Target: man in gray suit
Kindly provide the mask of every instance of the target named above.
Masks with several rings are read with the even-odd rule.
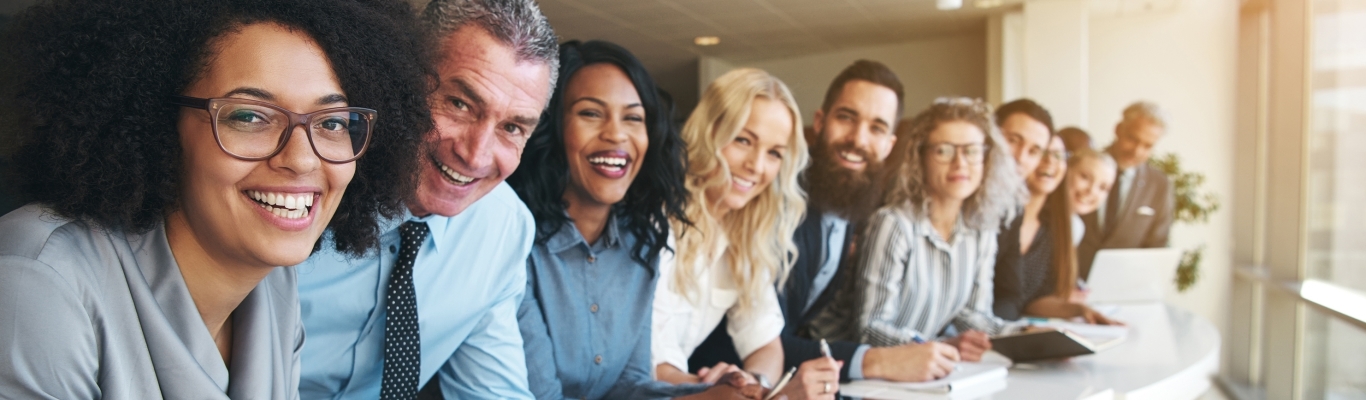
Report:
[[[1154,248],[1167,246],[1169,232],[1173,219],[1175,201],[1172,183],[1162,171],[1147,164],[1153,147],[1166,132],[1166,120],[1160,108],[1153,102],[1139,101],[1125,108],[1122,121],[1115,127],[1116,139],[1106,150],[1118,164],[1118,175],[1106,202],[1093,213],[1082,216],[1085,226],[1085,235],[1077,250],[1080,277],[1087,278],[1096,253],[1101,249],[1124,248]]]

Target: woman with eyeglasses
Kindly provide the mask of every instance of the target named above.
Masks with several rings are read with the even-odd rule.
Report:
[[[994,280],[994,314],[1009,320],[1020,320],[1024,315],[1057,318],[1080,317],[1089,323],[1110,325],[1119,323],[1083,304],[1070,301],[1077,288],[1076,242],[1081,238],[1073,231],[1081,227],[1074,223],[1073,199],[1065,184],[1069,180],[1066,150],[1061,136],[1052,134],[1038,168],[1024,176],[1029,196],[1020,216],[1011,222],[1008,228],[1019,233],[1018,240],[1000,240]]]
[[[990,345],[985,334],[1003,333],[1016,328],[992,313],[992,276],[997,247],[996,232],[1012,207],[1021,202],[1024,188],[983,101],[958,98],[939,100],[910,120],[899,124],[897,144],[889,159],[883,181],[887,192],[883,206],[869,219],[856,262],[857,276],[813,326],[814,335],[861,341],[879,347],[940,340],[958,349],[931,364],[933,377],[947,376],[956,360],[976,361]],[[951,324],[958,336],[940,337]]]
[[[8,29],[6,55],[6,143],[16,143],[23,190],[33,202],[0,218],[0,368],[0,393],[18,398],[105,399],[298,399],[299,357],[304,338],[294,271],[285,267],[305,260],[328,229],[338,249],[357,256],[375,246],[377,214],[396,215],[403,193],[410,193],[422,132],[430,131],[422,47],[408,6],[404,2],[309,0],[244,0],[227,3],[183,0],[73,1],[43,3],[22,12]]]

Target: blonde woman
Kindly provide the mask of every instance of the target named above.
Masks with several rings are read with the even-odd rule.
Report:
[[[788,88],[778,79],[759,69],[738,69],[723,75],[710,85],[681,132],[687,147],[688,171],[685,184],[691,195],[685,211],[691,225],[673,221],[674,251],[662,254],[654,305],[652,331],[652,356],[658,380],[676,383],[713,383],[726,373],[741,369],[753,374],[760,384],[780,379],[784,355],[779,337],[784,322],[773,283],[784,278],[796,249],[790,239],[806,207],[803,193],[798,186],[798,176],[808,160],[799,112]],[[827,357],[804,363],[799,373],[782,392],[793,398],[832,398],[838,387],[839,364]],[[687,359],[724,317],[729,318],[729,332],[744,363],[743,367],[723,364],[689,373]]]

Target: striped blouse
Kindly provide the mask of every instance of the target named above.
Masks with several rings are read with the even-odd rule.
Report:
[[[951,323],[960,331],[972,329],[995,335],[1014,331],[1019,327],[996,316],[992,312],[994,267],[997,249],[996,232],[970,229],[959,218],[948,241],[941,237],[927,217],[914,215],[907,206],[883,207],[871,217],[857,257],[861,278],[854,282],[855,290],[842,292],[841,307],[832,307],[813,330],[816,335],[847,338],[877,346],[891,346],[910,343],[919,338],[934,339]]]

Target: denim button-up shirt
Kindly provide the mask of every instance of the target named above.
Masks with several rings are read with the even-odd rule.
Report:
[[[642,265],[630,256],[637,239],[614,217],[609,217],[603,233],[595,244],[588,244],[571,220],[546,241],[535,245],[527,262],[527,290],[518,314],[528,367],[530,388],[537,399],[589,398],[631,399],[675,397],[705,390],[705,385],[673,385],[653,380],[651,360],[651,320],[658,256],[652,259],[650,265]]]

